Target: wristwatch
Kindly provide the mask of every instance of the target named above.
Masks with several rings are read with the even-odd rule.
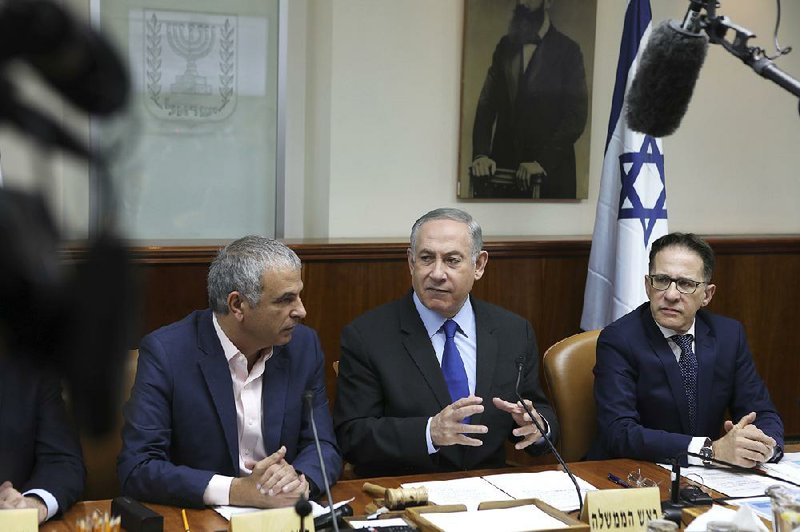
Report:
[[[704,443],[699,452],[702,458],[703,466],[710,466],[714,457],[714,451],[712,446],[713,442],[710,438],[706,438]]]

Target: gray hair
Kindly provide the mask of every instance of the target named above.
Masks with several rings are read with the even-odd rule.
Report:
[[[416,257],[416,242],[419,229],[427,222],[435,220],[451,220],[463,223],[467,225],[472,242],[471,251],[472,264],[476,263],[478,256],[482,249],[482,231],[480,226],[476,220],[468,213],[462,210],[454,208],[439,208],[426,213],[413,224],[410,237],[410,248],[412,257]]]
[[[220,250],[210,266],[207,285],[210,306],[212,311],[220,315],[228,315],[227,297],[231,292],[236,291],[253,307],[259,303],[263,289],[262,278],[264,271],[289,270],[299,270],[302,263],[293,250],[277,240],[254,235],[249,235],[232,242]]]

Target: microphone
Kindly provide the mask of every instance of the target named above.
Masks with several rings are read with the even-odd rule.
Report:
[[[328,502],[329,512],[332,517],[332,521],[334,532],[339,532],[338,519],[334,514],[334,504],[327,475],[320,442],[313,412],[313,399],[314,393],[311,389],[304,392],[304,398],[308,405],[309,411],[309,416],[312,428],[313,436],[321,469],[325,491]]]
[[[51,85],[77,107],[95,115],[107,115],[121,108],[127,101],[130,90],[128,71],[115,49],[101,34],[90,27],[75,20],[65,9],[54,2],[46,0],[7,0],[0,8],[0,63],[19,57],[31,65]]]
[[[628,91],[626,99],[626,120],[631,129],[655,137],[663,137],[675,132],[687,110],[699,73],[705,59],[708,46],[708,37],[704,34],[685,29],[674,21],[664,21],[652,31],[647,44],[640,58],[638,70]],[[684,25],[690,28],[697,27],[688,13]],[[690,14],[695,12],[690,8]]]
[[[685,455],[697,458],[717,464],[725,466],[734,470],[746,473],[755,474],[779,481],[787,483],[800,488],[800,483],[797,483],[788,479],[773,475],[762,469],[746,467],[722,460],[714,458],[705,457],[697,453],[686,451],[680,455],[686,454]]]
[[[300,518],[300,532],[305,532],[305,518],[312,512],[312,508],[310,503],[307,498],[302,494],[297,501],[295,505],[295,511]]]
[[[583,502],[580,489],[576,479],[564,460],[553,444],[543,428],[527,405],[520,392],[520,387],[521,379],[525,364],[524,357],[526,356],[523,354],[517,358],[517,365],[518,373],[515,386],[515,392],[517,397],[523,408],[546,442],[549,448],[565,472],[569,477],[576,488],[579,505],[579,511],[578,515],[582,514]]]

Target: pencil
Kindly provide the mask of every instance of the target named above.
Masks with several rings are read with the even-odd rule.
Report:
[[[186,513],[186,509],[181,509],[184,526],[185,532],[190,532],[190,530]]]

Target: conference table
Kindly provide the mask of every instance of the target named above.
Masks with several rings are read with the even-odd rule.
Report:
[[[340,481],[332,489],[332,497],[337,501],[354,498],[351,504],[355,515],[363,515],[367,504],[372,502],[373,498],[362,491],[362,486],[365,480],[389,488],[399,487],[403,483],[410,482],[452,479],[508,472],[533,472],[560,469],[557,464],[497,469],[414,475],[398,477],[380,477],[376,478]],[[662,500],[669,498],[669,471],[655,464],[628,459],[580,462],[569,464],[574,474],[600,489],[615,488],[619,487],[608,479],[608,474],[612,473],[621,478],[626,478],[630,472],[640,471],[642,475],[659,483]],[[111,500],[79,502],[60,518],[44,524],[39,530],[46,531],[76,531],[75,523],[78,519],[89,516],[95,511],[106,512],[110,511]],[[228,521],[211,509],[186,509],[191,532],[209,532],[224,531],[228,529]],[[164,531],[184,531],[180,508],[154,504],[145,504],[164,517]]]

